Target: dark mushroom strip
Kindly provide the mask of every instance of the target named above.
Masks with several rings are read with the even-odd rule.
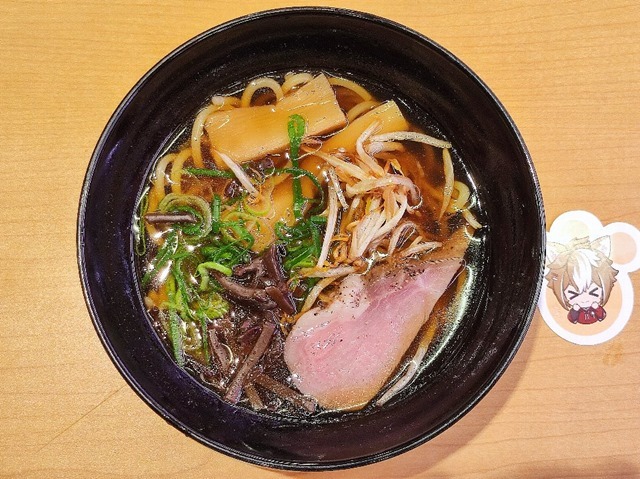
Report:
[[[216,358],[219,365],[222,373],[227,374],[229,370],[231,359],[228,352],[219,340],[217,335],[215,329],[209,329],[208,333],[209,341],[209,348],[212,356]]]
[[[286,253],[282,244],[277,243],[268,248],[263,257],[263,262],[268,275],[277,283],[281,283],[285,280],[285,276],[283,267],[282,260]]]
[[[261,358],[267,349],[270,343],[276,328],[275,324],[271,322],[266,322],[257,340],[252,349],[236,373],[227,390],[225,395],[225,399],[234,404],[238,402],[241,396],[245,381],[253,368]]]
[[[257,374],[254,379],[255,383],[276,394],[294,405],[313,413],[317,407],[317,403],[311,398],[303,395],[265,374]]]
[[[234,266],[233,270],[234,276],[240,277],[244,277],[249,274],[253,274],[256,279],[265,275],[265,266],[261,257],[257,257],[247,264],[238,265]]]
[[[289,291],[283,292],[280,288],[273,286],[266,286],[265,291],[269,296],[278,306],[284,313],[291,315],[295,314],[296,310],[292,295]]]
[[[215,274],[215,277],[228,294],[239,300],[252,304],[265,309],[274,309],[277,305],[269,296],[264,289],[248,287],[230,279],[222,274]]]
[[[253,384],[246,384],[244,387],[244,391],[251,405],[254,410],[260,410],[265,408],[264,404],[261,399],[258,392]]]
[[[181,223],[194,224],[198,222],[197,218],[192,213],[186,212],[152,212],[144,215],[146,221],[151,224]]]
[[[259,336],[262,330],[261,325],[254,325],[242,331],[242,327],[235,336],[235,344],[238,355],[238,357],[244,357],[248,355]]]
[[[270,297],[275,301],[280,309],[285,313],[291,315],[295,314],[296,308],[292,294],[289,290],[287,284],[282,261],[286,253],[282,244],[276,243],[269,248],[262,257],[265,268],[269,276],[275,284],[275,286],[268,286],[264,289]]]

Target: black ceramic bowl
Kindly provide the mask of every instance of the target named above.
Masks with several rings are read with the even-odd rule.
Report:
[[[293,8],[249,15],[207,31],[169,54],[140,80],[122,102],[106,126],[91,159],[81,197],[78,226],[78,250],[80,273],[90,314],[107,352],[128,383],[156,412],[181,431],[212,448],[245,461],[276,468],[310,470],[345,468],[386,459],[427,441],[458,420],[485,395],[510,362],[527,331],[538,296],[543,268],[545,222],[541,197],[531,160],[515,125],[491,91],[462,62],[429,39],[396,23],[366,14],[327,8]],[[419,116],[426,119],[454,144],[456,159],[462,159],[465,174],[476,184],[482,221],[487,225],[482,231],[483,261],[477,265],[477,287],[458,332],[410,392],[374,412],[340,416],[330,421],[322,419],[302,421],[258,414],[224,403],[176,365],[148,322],[137,282],[133,246],[132,219],[154,158],[211,94],[227,90],[229,86],[266,73],[294,70],[328,71],[361,79],[373,88],[389,93]]]

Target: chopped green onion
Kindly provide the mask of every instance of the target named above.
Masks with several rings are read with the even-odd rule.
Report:
[[[245,243],[248,250],[254,245],[255,239],[251,233],[247,230],[242,221],[235,221],[233,222],[223,222],[221,226],[221,232],[223,236],[226,239],[231,242],[237,241],[239,240]],[[233,235],[229,232],[231,231]]]
[[[327,217],[323,216],[311,216],[309,219],[309,221],[317,225],[326,225],[327,221]]]
[[[283,265],[286,271],[290,271],[295,268],[310,267],[314,266],[316,260],[314,257],[315,248],[311,247],[306,247],[298,250],[293,256],[289,257],[284,261]]]
[[[205,296],[200,298],[198,306],[198,314],[204,315],[209,319],[214,319],[223,317],[229,310],[229,303],[217,292],[212,292]]]
[[[203,215],[195,208],[191,207],[187,205],[177,207],[172,211],[179,211],[189,213],[193,215],[196,219],[196,224],[180,224],[178,227],[182,230],[184,234],[191,236],[199,236],[200,234],[203,222]]]
[[[215,194],[212,201],[212,231],[215,235],[219,232],[220,226],[221,204],[221,197],[217,194]]]
[[[182,306],[184,312],[190,315],[189,304],[193,298],[193,295],[185,280],[181,267],[183,257],[174,260],[171,270],[177,286],[178,297],[176,303]]]
[[[235,177],[233,173],[229,171],[223,170],[212,169],[187,167],[182,170],[194,176],[203,176],[210,177],[231,179]]]
[[[297,163],[299,155],[299,149],[306,130],[306,124],[304,118],[298,114],[294,114],[289,117],[288,126],[288,134],[290,142],[290,153],[292,162],[295,167],[299,167]]]
[[[299,178],[293,178],[293,199],[294,197],[293,210],[294,216],[296,220],[300,220],[303,215],[305,202],[302,194],[300,180]]]
[[[318,228],[314,226],[310,227],[310,229],[312,237],[313,244],[315,251],[315,256],[317,257],[320,255],[322,247],[322,238],[320,234],[320,232]]]
[[[287,173],[292,175],[294,183],[294,197],[295,195],[295,182],[303,176],[307,177],[314,185],[320,194],[320,198],[317,206],[313,209],[312,214],[316,213],[322,210],[325,202],[325,194],[322,186],[315,175],[309,171],[295,166],[290,168],[274,169],[274,173],[277,174]],[[304,201],[309,199],[303,196],[300,188],[300,196],[302,199],[302,206],[304,206]],[[295,200],[294,202],[294,210],[295,208]]]
[[[152,262],[148,265],[147,270],[144,275],[141,282],[143,287],[146,287],[149,283],[168,262],[176,252],[178,245],[178,236],[176,230],[171,230],[165,239],[164,243],[159,250]]]
[[[248,201],[244,201],[242,207],[246,212],[254,217],[264,217],[268,215],[272,210],[272,202],[269,194],[263,196],[262,202],[266,205],[261,209],[254,208]]]
[[[212,269],[220,272],[228,276],[232,276],[232,270],[225,266],[216,262],[206,262],[200,264],[197,269],[199,273],[200,271],[207,269]]]
[[[301,176],[305,176],[311,180],[319,191],[322,191],[322,187],[314,174],[309,171],[304,169],[300,167],[293,167],[289,168],[285,168],[279,171],[289,173],[295,177],[300,178]]]
[[[322,231],[326,224],[326,218],[317,216],[314,216],[300,221],[293,226],[289,227],[285,223],[281,222],[276,223],[275,230],[276,235],[285,247],[286,252],[283,265],[286,270],[290,275],[294,269],[306,267],[313,267],[316,263],[320,254],[322,246]]]
[[[288,133],[290,144],[290,157],[293,167],[298,169],[299,149],[305,133],[305,122],[303,117],[297,114],[289,116],[288,127]],[[303,217],[305,200],[302,194],[301,186],[299,177],[294,176],[293,181],[293,211],[295,219],[299,220]]]
[[[176,225],[187,235],[198,238],[206,236],[211,231],[212,223],[212,214],[210,206],[202,197],[194,195],[170,193],[164,197],[158,206],[158,210],[163,212],[182,211],[186,211],[195,215],[199,222],[194,225]]]
[[[179,367],[184,367],[183,345],[182,342],[181,321],[182,321],[177,312],[174,308],[169,308],[169,334],[175,359]]]
[[[204,256],[209,260],[231,268],[237,264],[249,262],[250,258],[250,254],[249,251],[241,246],[239,241],[236,241],[220,246],[206,246],[201,249]]]
[[[175,298],[176,290],[175,281],[173,277],[174,276],[169,275],[166,280],[165,283],[167,292],[168,300],[168,305],[174,307],[175,305]]]

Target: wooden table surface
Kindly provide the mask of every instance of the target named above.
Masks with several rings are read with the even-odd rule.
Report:
[[[276,0],[182,2],[178,1],[4,1],[0,2],[0,460],[0,477],[53,478],[179,477],[184,478],[268,478],[309,476],[262,469],[224,456],[185,437],[148,408],[125,383],[102,348],[85,307],[76,265],[76,217],[81,186],[90,155],[111,113],[135,82],[166,53],[205,29],[249,12],[288,5]],[[640,226],[640,8],[637,2],[530,1],[517,3],[492,1],[473,2],[353,0],[328,4],[372,12],[402,23],[429,36],[462,59],[492,88],[515,120],[531,152],[539,176],[549,221],[568,209],[588,209],[606,223],[621,221]],[[383,463],[348,471],[316,474],[328,478],[475,478],[640,477],[640,305],[637,299],[632,319],[619,337],[599,346],[576,346],[557,337],[536,313],[529,334],[509,369],[483,401],[453,427],[425,445]],[[640,274],[631,277],[640,297]]]

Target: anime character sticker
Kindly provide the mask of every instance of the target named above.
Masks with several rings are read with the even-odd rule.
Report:
[[[634,302],[632,285],[629,273],[640,268],[640,231],[631,225],[624,223],[612,223],[605,226],[592,214],[584,211],[570,211],[557,218],[553,223],[548,233],[547,253],[545,277],[538,306],[543,318],[552,330],[565,339],[577,344],[590,345],[602,343],[616,336],[624,327],[630,318]]]
[[[609,257],[611,249],[611,237],[603,236],[591,242],[586,238],[575,238],[566,245],[550,242],[547,249],[547,261],[549,272],[546,276],[548,284],[558,301],[568,311],[568,319],[571,323],[592,324],[605,319],[606,313],[604,306],[608,300],[618,272],[612,265],[612,261]]]

